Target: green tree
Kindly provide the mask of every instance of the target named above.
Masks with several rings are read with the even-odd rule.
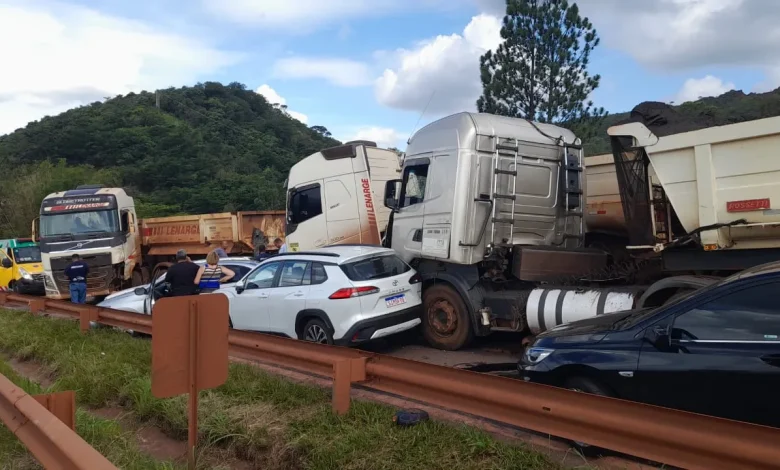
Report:
[[[265,98],[239,83],[206,82],[195,86],[158,90],[160,108],[153,92],[132,93],[72,109],[57,116],[46,117],[0,139],[0,167],[16,179],[40,164],[60,165],[56,160],[64,159],[63,173],[86,166],[98,171],[110,171],[117,179],[111,183],[126,188],[135,199],[139,215],[146,217],[217,212],[232,210],[260,210],[285,208],[285,192],[282,184],[291,166],[302,158],[323,149],[339,144],[326,133],[319,132],[288,116],[285,110],[268,103]],[[63,189],[74,188],[79,179],[70,173]],[[42,195],[30,202],[35,211],[26,211],[25,218],[37,211]],[[7,184],[16,186],[9,177]],[[23,225],[29,227],[29,219]]]
[[[47,161],[33,165],[10,167],[6,165],[0,165],[0,170],[4,175],[14,175],[6,179],[0,187],[0,238],[30,237],[31,233],[31,223],[39,213],[41,201],[47,194],[72,189],[81,184],[103,184],[107,186],[116,186],[120,179],[116,171],[109,169],[97,170],[90,165],[68,166],[63,159],[54,163]]]
[[[600,76],[587,73],[590,54],[599,43],[597,32],[587,18],[581,17],[578,6],[565,0],[507,0],[506,14],[501,31],[503,42],[495,51],[488,51],[479,59],[483,93],[477,102],[477,108],[481,112],[524,118],[542,122],[578,125],[590,117],[604,117],[604,108],[595,108],[587,96],[599,86]]]
[[[325,137],[331,137],[332,135],[330,131],[324,126],[318,125],[314,125],[316,126],[311,126],[310,129]]]

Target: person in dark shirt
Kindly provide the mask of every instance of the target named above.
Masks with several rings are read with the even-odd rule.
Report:
[[[89,266],[85,262],[81,260],[79,254],[72,254],[72,261],[66,268],[64,272],[69,280],[69,286],[71,301],[78,304],[84,304],[86,301],[86,292],[87,288],[86,283],[87,276],[89,272]]]
[[[273,255],[267,252],[266,249],[265,245],[258,245],[256,249],[257,253],[255,256],[255,260],[261,262],[273,256]]]
[[[166,274],[166,282],[170,285],[171,291],[171,296],[179,296],[196,295],[198,286],[194,282],[200,267],[189,259],[185,250],[177,250],[176,257],[177,262],[169,268]]]

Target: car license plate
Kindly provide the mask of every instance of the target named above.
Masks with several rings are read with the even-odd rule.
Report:
[[[404,294],[400,294],[385,298],[386,306],[388,308],[389,308],[397,306],[405,303],[406,302]]]

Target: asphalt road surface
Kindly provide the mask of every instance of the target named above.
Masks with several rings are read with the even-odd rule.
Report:
[[[428,347],[418,329],[383,338],[361,346],[360,349],[412,360],[453,367],[479,363],[490,364],[516,364],[522,353],[522,335],[518,333],[495,333],[483,338],[476,338],[473,343],[463,350],[455,351],[444,351]]]

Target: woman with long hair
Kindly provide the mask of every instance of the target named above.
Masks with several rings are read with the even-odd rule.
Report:
[[[219,256],[216,250],[209,252],[206,258],[206,264],[200,267],[196,276],[194,282],[199,288],[201,293],[205,293],[212,292],[220,288],[220,284],[232,279],[236,274],[228,268],[219,265]]]

